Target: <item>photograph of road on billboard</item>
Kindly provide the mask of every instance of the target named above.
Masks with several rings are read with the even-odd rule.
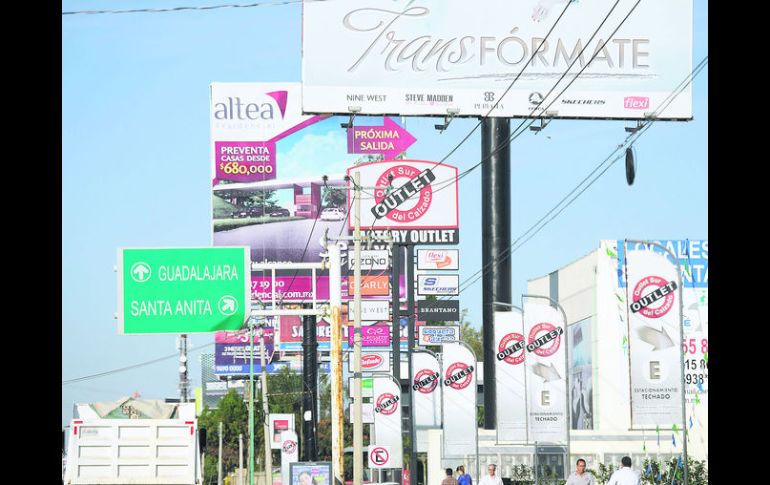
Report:
[[[656,110],[692,69],[692,1],[647,0],[640,3],[633,0],[571,2],[550,36],[543,40],[567,5],[566,1],[525,0],[481,0],[473,2],[451,2],[441,0],[337,0],[330,2],[303,1],[302,55],[303,109],[305,113],[348,113],[354,107],[362,114],[441,115],[515,117],[541,117],[547,109],[549,117],[584,118],[643,119]],[[659,118],[692,119],[692,96],[689,84]],[[502,97],[515,78],[515,85]],[[575,83],[564,89],[577,76]]]

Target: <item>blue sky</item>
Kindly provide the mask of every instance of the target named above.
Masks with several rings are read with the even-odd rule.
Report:
[[[115,318],[117,292],[115,267],[119,247],[207,246],[211,243],[210,206],[209,83],[300,81],[301,4],[182,12],[62,16],[62,381],[138,364],[176,353],[175,335],[119,336]],[[694,122],[657,122],[637,141],[638,173],[634,186],[627,186],[622,163],[616,163],[576,201],[512,255],[513,302],[526,290],[527,280],[547,274],[597,248],[601,239],[708,239],[708,77],[708,66],[693,84]],[[540,134],[526,132],[511,147],[512,240],[537,221],[625,139],[628,122],[555,120]],[[177,360],[172,358],[147,366],[62,386],[62,425],[68,423],[74,403],[110,400],[138,391],[146,398],[177,397]],[[481,171],[476,170],[460,181],[460,272],[461,282],[481,268]],[[418,140],[408,151],[409,159],[440,160],[474,127],[476,120],[456,118],[444,133],[434,130],[435,118],[406,118],[406,127]],[[213,5],[211,1],[62,1],[62,11]],[[707,54],[708,2],[694,0],[693,66]],[[446,162],[465,170],[480,160],[480,136],[478,131]],[[199,354],[213,351],[213,335],[191,335],[191,379],[200,386]],[[471,323],[481,325],[481,281],[460,295],[461,308],[468,308]],[[318,140],[327,151],[345,141],[342,129],[337,136]],[[304,148],[297,146],[291,159],[302,160]],[[363,118],[360,124],[378,124],[376,119]]]

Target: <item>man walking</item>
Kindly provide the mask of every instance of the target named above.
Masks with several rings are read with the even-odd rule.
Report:
[[[586,462],[583,458],[579,458],[576,463],[576,471],[569,476],[565,485],[595,485],[595,477],[591,473],[585,471],[586,467]]]
[[[442,480],[441,485],[458,485],[458,481],[452,476],[453,472],[451,468],[447,468],[445,469],[446,475],[446,477]]]
[[[488,464],[488,474],[481,478],[478,485],[503,485],[503,481],[500,477],[496,475],[496,464]]]
[[[463,465],[459,465],[456,469],[457,475],[457,480],[459,485],[472,485],[472,480],[469,474],[466,474]]]
[[[637,472],[631,469],[632,463],[630,457],[624,456],[621,460],[622,467],[614,472],[607,483],[607,485],[641,485],[641,479]]]

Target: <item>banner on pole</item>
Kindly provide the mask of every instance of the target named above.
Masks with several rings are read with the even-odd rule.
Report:
[[[414,417],[416,426],[441,427],[441,370],[438,360],[434,354],[427,352],[414,352],[412,358],[411,383],[414,402]]]
[[[476,400],[476,361],[471,351],[461,343],[448,343],[443,346],[442,361],[442,369],[443,435],[443,457],[462,457],[476,453],[477,445]]]
[[[549,304],[548,300],[528,298],[523,303],[524,335],[527,343],[525,363],[528,400],[528,442],[547,442],[556,443],[567,442],[567,404],[566,395],[567,391],[566,374],[566,324],[563,313]]]
[[[387,447],[389,451],[389,462],[392,467],[400,468],[403,460],[402,455],[402,443],[401,396],[400,387],[389,377],[375,377],[373,381],[374,401],[374,426],[376,431],[373,445],[377,447]]]
[[[645,247],[626,247],[627,299],[631,400],[631,429],[649,429],[657,426],[669,428],[676,423],[682,423],[682,397],[681,390],[682,374],[679,343],[682,339],[680,328],[680,299],[681,291],[676,265],[666,256]]]
[[[498,383],[496,397],[497,421],[497,432],[498,442],[505,441],[527,441],[527,417],[525,375],[525,358],[527,341],[524,335],[522,314],[518,309],[506,312],[495,312],[494,318],[495,326],[495,339],[497,352],[495,356],[496,378]]]
[[[298,462],[298,448],[299,450],[297,433],[293,430],[287,430],[281,432],[280,436],[281,446],[280,456],[281,460],[281,475],[282,483],[290,484],[290,464]]]

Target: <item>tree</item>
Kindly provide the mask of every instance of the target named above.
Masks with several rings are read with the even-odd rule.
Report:
[[[346,207],[347,203],[347,189],[344,187],[327,187],[322,188],[322,202],[325,207]]]

